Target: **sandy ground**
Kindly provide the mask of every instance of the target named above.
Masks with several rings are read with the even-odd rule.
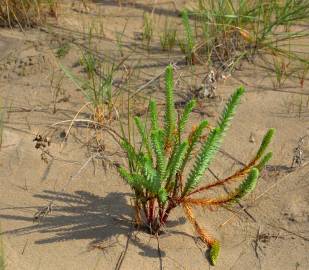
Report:
[[[268,128],[273,127],[277,129],[276,137],[271,147],[275,156],[264,173],[253,195],[230,211],[222,209],[216,211],[196,210],[197,219],[222,243],[222,252],[215,267],[210,266],[207,256],[207,248],[197,238],[191,225],[184,219],[182,210],[178,209],[173,213],[164,233],[157,239],[143,232],[134,230],[131,224],[133,211],[130,205],[130,190],[112,168],[103,169],[99,158],[91,159],[93,152],[77,139],[87,139],[87,132],[82,127],[74,128],[68,142],[63,145],[63,136],[69,125],[57,125],[52,129],[47,127],[58,122],[72,119],[85,102],[83,96],[67,78],[63,79],[61,93],[56,99],[56,112],[53,111],[53,92],[50,86],[52,70],[59,73],[58,60],[75,71],[80,53],[78,47],[87,42],[83,36],[82,31],[99,20],[91,13],[71,12],[68,7],[60,15],[57,27],[52,29],[30,30],[24,33],[17,30],[0,29],[0,93],[5,109],[5,120],[2,147],[0,153],[0,218],[7,270],[124,269],[229,269],[302,270],[309,269],[309,168],[306,164],[309,147],[306,141],[304,165],[294,170],[290,169],[294,150],[300,137],[308,134],[309,106],[303,106],[300,112],[298,104],[301,96],[306,102],[309,94],[307,80],[303,90],[293,78],[288,80],[282,88],[274,90],[270,73],[257,65],[246,64],[231,77],[218,85],[219,100],[201,105],[200,110],[205,114],[195,113],[191,125],[206,116],[210,122],[214,123],[226,99],[238,85],[244,83],[247,91],[222,147],[225,152],[241,162],[245,162],[254,155],[261,139]],[[178,52],[168,56],[153,48],[154,53],[149,54],[137,46],[132,54],[132,48],[136,42],[134,32],[140,32],[144,10],[149,11],[149,6],[143,4],[120,7],[112,1],[97,1],[97,8],[103,15],[105,37],[97,42],[98,51],[103,59],[120,59],[115,44],[115,32],[123,30],[124,23],[128,21],[124,41],[124,54],[131,54],[129,63],[140,72],[130,86],[133,91],[164,70],[166,64],[180,57]],[[36,134],[43,134],[48,130],[53,130],[52,142],[49,148],[52,157],[47,156],[48,164],[41,160],[40,151],[36,149],[33,140]],[[211,168],[221,177],[228,174],[239,165],[227,155],[220,152]],[[153,94],[160,100],[163,82],[162,78],[142,90],[143,95]],[[59,60],[53,54],[58,46],[68,41],[75,43],[66,56]],[[33,217],[37,211],[47,206],[53,202],[50,213],[36,222]],[[161,16],[173,14],[173,5],[167,9],[159,8],[154,11],[160,21]],[[188,88],[180,83],[176,98],[181,101]],[[117,148],[106,134],[107,153],[111,153]],[[142,111],[148,105],[141,99],[136,103]],[[189,84],[196,83],[186,75],[182,79]],[[203,66],[197,66],[195,72],[203,75]],[[187,74],[184,68],[175,75]],[[117,160],[116,156],[110,155],[111,160]],[[205,181],[212,179],[209,174]]]

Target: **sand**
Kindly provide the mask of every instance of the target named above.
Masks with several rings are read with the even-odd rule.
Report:
[[[61,121],[71,120],[86,100],[67,77],[61,83],[62,91],[56,98],[50,84],[52,70],[60,78],[59,62],[77,72],[81,72],[77,65],[80,55],[79,47],[87,42],[81,32],[92,23],[99,23],[94,10],[102,12],[105,37],[97,41],[98,55],[104,60],[121,58],[116,47],[115,32],[122,31],[126,20],[127,24],[124,39],[124,55],[130,54],[129,65],[138,67],[138,76],[129,84],[133,92],[152,78],[163,72],[166,64],[180,57],[180,51],[168,56],[157,49],[159,42],[154,43],[153,52],[149,54],[137,46],[134,32],[141,32],[143,11],[150,8],[144,3],[119,7],[114,1],[95,1],[88,12],[80,13],[82,6],[76,6],[73,13],[67,5],[61,12],[53,28],[32,29],[23,33],[17,29],[0,29],[0,93],[5,109],[4,133],[0,157],[0,219],[7,270],[24,270],[135,269],[226,269],[302,270],[309,269],[309,190],[308,141],[304,147],[304,164],[298,168],[290,169],[294,150],[300,137],[308,134],[309,107],[303,106],[300,113],[298,105],[301,96],[305,102],[309,96],[307,80],[302,89],[295,78],[288,79],[283,87],[274,90],[272,80],[275,76],[260,66],[246,63],[229,78],[218,83],[217,94],[220,98],[200,105],[200,113],[195,113],[190,125],[205,117],[214,124],[225,102],[235,88],[244,83],[247,91],[221,149],[245,164],[254,154],[265,132],[272,126],[278,131],[271,147],[274,157],[262,176],[254,193],[230,211],[219,209],[215,211],[195,209],[198,221],[222,243],[222,250],[216,266],[210,266],[207,248],[197,237],[191,225],[184,217],[182,209],[175,209],[164,232],[158,239],[142,231],[135,230],[132,224],[131,192],[112,167],[102,168],[100,158],[90,159],[95,153],[84,145],[89,136],[84,127],[73,127],[67,142],[62,142],[69,123],[50,126]],[[219,177],[226,176],[238,167],[226,154],[220,153],[211,167]],[[34,139],[37,134],[50,134],[52,143],[47,149],[53,156],[47,156],[47,163],[42,160],[40,150],[36,149]],[[153,95],[162,102],[163,79],[161,78],[140,91],[144,96]],[[123,162],[123,157],[111,154],[118,149],[110,137],[105,135],[106,156],[113,161]],[[167,14],[179,21],[173,10],[173,5],[167,4],[154,10],[159,22],[163,22],[162,16]],[[59,60],[54,55],[56,49],[65,42],[74,42],[68,54]],[[192,85],[196,82],[188,76],[189,71],[179,63],[180,68],[176,73],[176,77],[182,75],[184,81]],[[182,100],[188,89],[179,81],[176,100]],[[147,102],[141,98],[136,101],[134,111],[143,111],[147,106]],[[34,220],[36,212],[48,206],[51,201],[52,205],[44,217]],[[203,74],[204,66],[196,66],[195,74]],[[87,118],[90,112],[81,114],[80,118]],[[177,8],[181,7],[183,1],[177,1]],[[208,174],[204,182],[213,180]]]

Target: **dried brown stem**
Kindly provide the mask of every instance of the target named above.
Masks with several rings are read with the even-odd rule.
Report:
[[[183,203],[190,205],[203,206],[201,207],[205,206],[218,205],[224,204],[230,202],[233,197],[233,195],[228,195],[230,196],[224,196],[226,197],[212,199],[202,198],[195,199],[191,198],[185,198],[183,199]]]
[[[246,175],[245,174],[249,172],[251,168],[255,165],[256,161],[254,159],[253,161],[248,164],[248,165],[234,173],[234,174],[224,179],[216,181],[216,182],[201,187],[191,192],[186,196],[189,196],[203,191],[219,186],[224,185],[225,183],[237,180],[242,177]]]
[[[187,217],[190,222],[194,227],[197,233],[203,242],[210,246],[212,246],[216,240],[209,235],[204,229],[200,227],[195,218],[191,207],[189,204],[185,203],[182,204],[185,213]]]

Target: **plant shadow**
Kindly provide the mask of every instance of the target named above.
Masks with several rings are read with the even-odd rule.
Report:
[[[52,211],[47,215],[31,225],[23,228],[8,231],[3,233],[28,234],[38,232],[49,236],[35,242],[38,244],[43,244],[76,239],[91,239],[92,243],[100,242],[106,238],[111,237],[115,234],[127,232],[128,226],[127,222],[122,222],[116,229],[112,224],[123,218],[124,221],[128,220],[127,216],[132,212],[125,199],[125,193],[111,193],[103,198],[88,192],[82,191],[77,191],[73,194],[45,190],[40,194],[35,194],[34,197],[46,200],[46,201],[53,202]],[[6,215],[0,215],[1,218],[7,219],[33,222],[33,217]]]
[[[0,219],[31,222],[31,225],[17,229],[4,231],[0,234],[9,234],[24,235],[34,233],[39,233],[44,236],[35,242],[35,244],[47,244],[61,241],[78,240],[89,240],[89,247],[117,238],[121,235],[128,236],[134,228],[132,221],[132,217],[134,214],[134,209],[128,203],[126,199],[127,193],[117,192],[110,193],[105,197],[101,197],[89,192],[81,191],[77,191],[72,194],[47,190],[33,196],[53,203],[51,212],[47,215],[41,218],[39,222],[33,222],[33,216],[15,215],[9,215],[1,214]],[[131,242],[141,250],[139,254],[143,256],[152,257],[158,257],[158,250],[132,237]],[[161,256],[165,257],[165,252],[161,250]]]
[[[92,1],[94,2],[101,5],[122,7],[133,8],[141,10],[145,12],[155,13],[155,14],[168,16],[175,17],[179,17],[180,13],[177,9],[174,2],[170,0],[170,3],[167,0],[166,4],[168,3],[173,5],[173,10],[162,8],[162,4],[160,5],[152,5],[134,2],[132,2],[128,1],[120,4],[121,1],[109,0],[96,0]]]

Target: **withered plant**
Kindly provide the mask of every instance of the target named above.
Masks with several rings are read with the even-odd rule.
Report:
[[[241,87],[236,90],[229,99],[219,119],[215,128],[210,128],[206,120],[201,121],[185,138],[184,131],[190,115],[196,104],[194,99],[187,103],[181,115],[176,114],[174,98],[173,66],[169,65],[166,69],[165,81],[166,87],[166,102],[163,126],[160,125],[156,102],[151,100],[149,104],[150,117],[151,123],[149,128],[139,117],[135,117],[135,123],[141,137],[141,144],[136,146],[128,139],[124,138],[121,144],[127,156],[128,167],[120,166],[118,170],[120,175],[130,186],[134,193],[135,211],[136,209],[135,220],[137,225],[146,226],[151,234],[159,234],[166,223],[172,210],[179,206],[183,208],[185,215],[194,227],[201,240],[210,247],[210,259],[213,265],[216,262],[220,248],[219,242],[204,230],[198,223],[193,214],[193,207],[227,207],[241,199],[251,192],[255,188],[259,173],[272,156],[272,152],[265,153],[274,133],[274,129],[270,129],[266,134],[255,156],[245,166],[226,178],[205,184],[201,184],[204,174],[218,151],[224,136],[229,127],[237,106],[245,90]],[[213,198],[204,196],[206,191],[236,181],[240,182],[237,188],[225,195],[219,195]],[[206,135],[205,130],[210,130]],[[191,167],[190,161],[194,162]]]
[[[58,0],[43,0],[38,1],[32,0],[0,0],[0,26],[19,27],[22,29],[25,27],[32,27],[37,25],[45,21],[47,15],[57,17],[58,4]]]

